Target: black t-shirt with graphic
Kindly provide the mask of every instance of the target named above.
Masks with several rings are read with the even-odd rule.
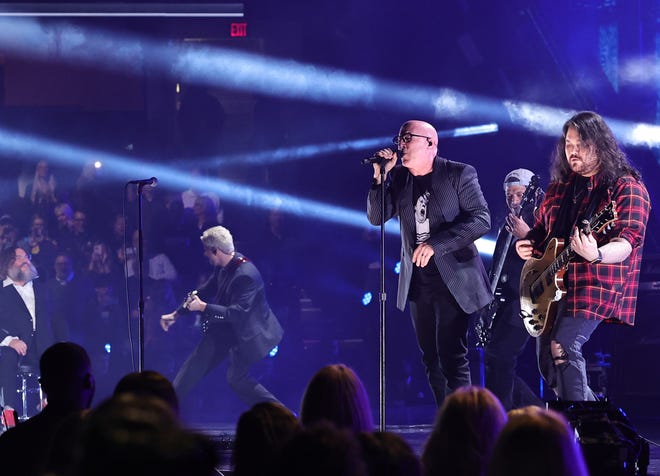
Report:
[[[413,199],[415,215],[415,234],[414,241],[416,246],[427,241],[430,237],[430,221],[428,215],[428,204],[433,193],[432,180],[432,173],[422,176],[413,176]],[[425,267],[413,266],[413,273],[409,297],[414,300],[414,298],[420,295],[431,295],[437,292],[445,291],[446,288],[441,278],[433,256]]]

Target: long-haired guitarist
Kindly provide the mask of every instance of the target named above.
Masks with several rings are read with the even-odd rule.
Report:
[[[520,258],[515,252],[514,243],[516,239],[524,238],[534,223],[534,213],[543,198],[543,191],[540,186],[538,176],[526,168],[519,168],[511,171],[505,176],[503,186],[508,213],[499,230],[489,274],[495,298],[492,305],[487,307],[482,326],[485,362],[485,384],[500,400],[506,409],[541,403],[540,399],[522,379],[516,375],[516,370],[518,359],[525,349],[530,337],[520,318],[519,279],[524,262]]]
[[[565,123],[555,151],[551,167],[551,181],[534,226],[523,240],[516,242],[516,250],[525,263],[521,277],[521,316],[528,330],[537,336],[537,352],[539,368],[544,379],[562,400],[593,401],[596,397],[588,385],[585,359],[582,354],[582,347],[602,321],[612,319],[633,326],[643,245],[650,208],[649,196],[639,173],[629,162],[603,118],[594,112],[584,111],[576,114]],[[599,220],[604,214],[610,218]]]
[[[204,231],[201,237],[205,255],[214,267],[213,275],[198,290],[191,292],[181,307],[173,312],[161,316],[161,326],[166,332],[179,316],[187,312],[200,312],[202,317],[203,337],[196,348],[184,363],[173,383],[180,398],[184,397],[200,380],[228,357],[229,367],[226,374],[228,383],[240,398],[249,406],[266,401],[281,402],[252,376],[249,371],[252,365],[266,356],[280,341],[283,335],[282,327],[271,310],[266,300],[263,281],[257,268],[246,258],[235,250],[231,232],[222,226],[215,226]]]

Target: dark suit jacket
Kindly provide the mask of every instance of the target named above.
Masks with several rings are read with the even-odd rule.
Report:
[[[490,214],[478,182],[476,171],[472,166],[435,156],[432,175],[433,193],[429,201],[427,214],[430,221],[430,237],[427,242],[434,250],[433,258],[443,280],[461,308],[467,313],[473,313],[488,304],[492,298],[487,275],[474,241],[488,232],[490,228]],[[416,246],[415,216],[413,198],[413,177],[405,167],[398,165],[390,173],[386,187],[385,208],[386,220],[394,216],[399,218],[402,243],[397,305],[400,310],[404,309],[408,296],[413,269],[412,254]],[[380,223],[380,186],[373,186],[369,192],[367,212],[369,221],[376,226]]]
[[[198,291],[199,298],[208,303],[202,317],[218,324],[225,322],[231,324],[236,336],[237,342],[236,350],[242,358],[249,362],[255,362],[266,356],[282,339],[283,329],[267,303],[262,277],[256,267],[237,252],[235,257],[225,268],[217,267],[213,275]]]
[[[50,309],[49,294],[44,286],[35,280],[33,284],[35,296],[35,304],[37,329],[35,342],[31,342],[32,328],[31,316],[27,307],[13,285],[0,288],[0,342],[10,335],[18,337],[28,344],[28,353],[38,360],[43,351],[54,342],[54,336]]]

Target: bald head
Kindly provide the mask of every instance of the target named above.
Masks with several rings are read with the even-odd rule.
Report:
[[[411,174],[416,176],[425,175],[432,171],[434,158],[437,154],[438,138],[437,132],[433,126],[426,122],[418,120],[411,120],[404,123],[399,131],[398,154],[404,167],[408,168]]]
[[[429,137],[431,141],[433,146],[437,148],[438,142],[438,134],[435,128],[429,123],[424,121],[418,120],[409,120],[402,125],[402,130],[406,127],[408,131]]]

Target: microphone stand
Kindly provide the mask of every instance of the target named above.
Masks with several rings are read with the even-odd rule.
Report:
[[[138,372],[142,372],[144,368],[144,307],[143,284],[143,238],[142,215],[142,189],[146,184],[141,182],[137,184],[138,202],[138,274],[139,301],[138,306],[138,339],[139,343],[138,358]]]
[[[380,171],[380,188],[381,194],[380,207],[381,211],[380,234],[380,282],[379,303],[380,305],[379,318],[379,431],[384,432],[386,428],[385,382],[385,372],[386,326],[386,305],[385,276],[385,179],[386,175],[385,170],[385,164],[381,162]]]

